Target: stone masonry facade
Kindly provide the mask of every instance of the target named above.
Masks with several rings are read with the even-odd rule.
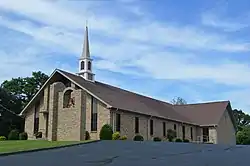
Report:
[[[167,130],[170,129],[175,130],[177,134],[177,138],[183,139],[183,129],[185,129],[185,138],[193,142],[202,141],[203,132],[202,131],[202,127],[184,123],[138,114],[127,111],[115,110],[109,110],[106,105],[97,99],[93,102],[93,96],[88,93],[84,90],[75,86],[72,82],[70,86],[66,86],[61,82],[55,82],[44,88],[43,92],[38,101],[38,105],[34,104],[26,114],[25,117],[25,130],[28,134],[28,139],[35,139],[34,132],[34,124],[35,110],[39,111],[39,130],[42,134],[43,139],[54,141],[59,140],[67,141],[68,140],[72,141],[73,140],[77,141],[85,139],[85,131],[89,132],[92,140],[99,139],[99,134],[101,129],[104,124],[112,124],[114,132],[116,128],[116,113],[120,114],[120,131],[121,135],[126,135],[129,140],[132,140],[135,135],[139,134],[143,136],[145,140],[151,140],[155,137],[159,137],[164,139],[163,122],[165,122],[165,135],[167,135]],[[226,112],[221,121],[219,127],[208,127],[209,137],[209,141],[213,143],[221,143],[234,144],[234,136],[230,135],[234,130],[227,111]],[[95,104],[97,111],[97,127],[95,131],[91,131],[91,109],[93,109],[93,103]],[[135,119],[137,116],[139,120],[139,133],[135,133]],[[73,99],[74,102],[72,106],[68,107],[66,105],[69,99]],[[153,135],[150,134],[150,120],[153,120]]]

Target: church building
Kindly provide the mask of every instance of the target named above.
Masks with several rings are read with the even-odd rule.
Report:
[[[237,143],[235,138],[236,128],[231,106],[229,101],[223,101],[181,105],[173,105],[167,102],[155,99],[103,83],[95,80],[95,75],[92,70],[94,65],[90,55],[88,33],[88,27],[86,27],[83,52],[79,59],[78,70],[77,74],[68,72],[63,70],[55,69],[49,78],[33,98],[19,114],[25,118],[25,132],[27,132],[29,139],[35,139],[36,132],[41,132],[43,139],[54,141],[62,141],[85,140],[85,131],[89,131],[91,139],[99,139],[100,128],[105,124],[109,124],[113,127],[113,131],[119,131],[122,135],[126,135],[129,140],[132,140],[135,135],[139,134],[143,136],[145,140],[151,140],[155,137],[166,138],[168,128],[177,132],[177,138],[187,139],[191,142],[208,142],[216,144],[228,144],[233,145]]]

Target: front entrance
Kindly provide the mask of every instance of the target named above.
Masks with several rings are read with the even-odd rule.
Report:
[[[203,132],[202,136],[203,134],[203,142],[209,142],[209,129],[207,126],[206,128],[202,128]]]

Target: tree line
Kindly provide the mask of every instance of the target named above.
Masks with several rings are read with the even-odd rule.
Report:
[[[21,133],[24,125],[24,121],[21,117],[17,116],[25,106],[42,86],[47,80],[50,77],[40,71],[31,73],[33,74],[29,77],[24,77],[12,78],[11,80],[7,80],[2,83],[0,87],[0,135],[7,136],[9,132],[13,129],[18,129]],[[236,122],[237,130],[236,136],[237,140],[237,144],[250,144],[250,116],[246,113],[239,109],[234,109],[233,114]],[[186,100],[180,97],[177,97],[170,102],[173,104],[187,104]]]

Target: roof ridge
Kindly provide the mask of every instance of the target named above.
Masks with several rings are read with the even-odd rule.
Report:
[[[162,100],[157,99],[144,95],[131,91],[115,86],[102,82],[98,81],[94,81],[96,82],[90,82],[93,83],[97,83],[102,84],[109,87],[118,89],[124,91],[131,93],[135,95],[136,95],[147,98],[153,100],[158,101],[156,102],[161,102],[169,105],[173,105],[172,104]],[[78,75],[64,70],[58,69],[56,70],[60,70],[66,72],[70,74],[72,74],[79,77],[84,80],[84,78],[82,78],[82,77]]]
[[[226,100],[222,100],[220,101],[210,101],[198,103],[182,104],[183,105],[173,105],[176,106],[184,106],[193,105],[197,105],[210,104],[220,103],[224,103],[225,101],[225,103],[230,101]]]

